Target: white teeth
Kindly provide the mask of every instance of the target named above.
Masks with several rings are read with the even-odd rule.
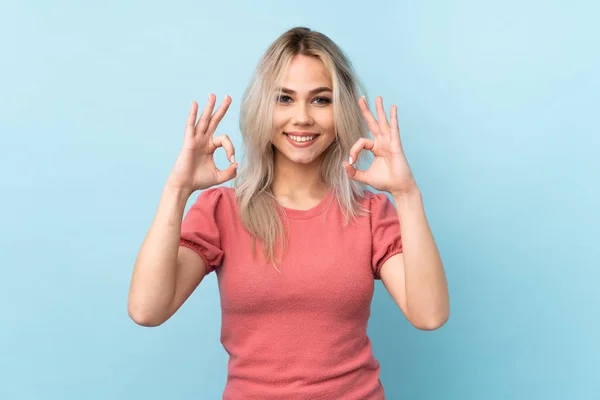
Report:
[[[314,139],[316,137],[314,136],[296,136],[288,135],[291,139],[297,142],[301,142],[300,143],[309,141]]]

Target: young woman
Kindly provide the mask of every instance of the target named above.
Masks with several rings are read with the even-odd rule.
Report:
[[[217,272],[222,314],[222,343],[230,357],[224,399],[383,399],[385,395],[379,377],[379,364],[373,355],[367,329],[375,278],[381,281],[408,320],[420,330],[438,329],[449,317],[449,297],[443,265],[426,218],[420,194],[401,146],[396,107],[392,106],[388,123],[381,96],[376,99],[376,116],[372,116],[350,63],[340,48],[325,35],[302,27],[286,31],[265,52],[242,100],[240,125],[247,159],[238,177],[234,147],[227,135],[212,136],[232,101],[227,95],[214,114],[215,98],[213,94],[197,121],[198,105],[192,101],[181,152],[163,191],[158,211],[136,260],[129,294],[128,313],[137,324],[157,327],[175,313],[208,273]],[[231,164],[226,170],[217,170],[212,157],[218,147],[223,147]],[[373,153],[374,158],[367,171],[354,168],[364,149]],[[184,208],[189,197],[197,190],[203,190],[184,218]],[[394,198],[395,208],[387,195],[366,190],[365,184]],[[236,177],[234,188],[217,186]]]

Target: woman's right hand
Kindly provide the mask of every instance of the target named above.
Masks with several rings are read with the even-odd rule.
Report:
[[[227,135],[212,136],[231,103],[231,98],[227,95],[221,105],[213,114],[216,98],[215,94],[210,94],[206,106],[197,122],[198,104],[193,101],[185,128],[184,141],[180,154],[168,179],[169,186],[185,190],[191,193],[197,190],[203,190],[235,178],[238,164],[235,160],[233,144]],[[216,167],[213,156],[215,151],[218,147],[223,147],[231,164],[226,170],[220,170]]]

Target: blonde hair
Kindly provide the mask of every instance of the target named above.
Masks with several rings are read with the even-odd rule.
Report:
[[[278,93],[292,58],[296,55],[312,56],[321,60],[332,80],[334,117],[336,133],[336,139],[323,155],[321,167],[322,180],[330,187],[348,222],[364,212],[357,201],[364,191],[364,186],[347,178],[342,162],[348,159],[351,147],[359,138],[368,136],[368,130],[357,102],[361,94],[365,93],[364,87],[354,72],[350,61],[341,49],[324,34],[302,27],[296,27],[285,32],[275,40],[262,56],[242,99],[240,115],[240,129],[243,139],[245,161],[234,183],[242,223],[252,236],[254,251],[257,238],[262,244],[265,258],[276,265],[276,247],[281,244],[281,256],[286,245],[286,236],[283,222],[277,210],[280,206],[273,196],[272,187],[274,176],[274,153],[271,143],[273,131],[273,113]],[[362,155],[357,161],[360,166]]]

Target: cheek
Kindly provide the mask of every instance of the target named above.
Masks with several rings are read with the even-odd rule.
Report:
[[[272,124],[275,129],[281,125],[281,118],[279,116],[275,115],[273,117],[273,124]]]
[[[273,143],[279,142],[283,137],[281,134],[283,131],[286,125],[286,119],[280,114],[278,115],[274,115],[273,119],[272,132],[271,134]]]
[[[287,122],[287,118],[285,117],[284,113],[278,112],[280,113],[275,112],[273,116],[273,129],[276,131],[282,131],[285,126]]]
[[[334,132],[335,130],[335,122],[333,114],[333,112],[327,112],[322,115],[320,119],[320,125],[323,129],[328,131],[328,133]]]

